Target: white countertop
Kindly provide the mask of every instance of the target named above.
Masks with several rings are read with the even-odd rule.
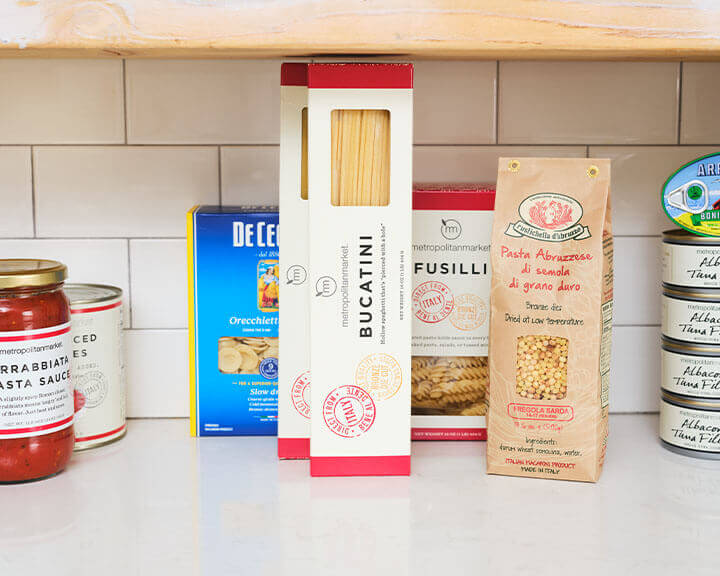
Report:
[[[657,441],[657,416],[612,416],[610,444],[604,473],[598,485],[485,475],[484,442],[414,442],[411,478],[310,478],[306,461],[276,461],[276,438],[189,438],[186,420],[133,420],[126,438],[117,443],[77,455],[66,472],[48,481],[0,488],[0,574],[4,576],[265,575],[284,574],[323,576],[435,574],[447,575],[566,574],[590,575],[661,574],[717,575],[720,534],[720,463],[693,459],[667,452]]]

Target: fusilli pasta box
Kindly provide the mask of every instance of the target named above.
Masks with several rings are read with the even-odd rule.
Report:
[[[280,194],[280,212],[285,233],[293,240],[283,246],[280,266],[283,307],[280,313],[280,346],[283,360],[278,379],[278,456],[282,459],[301,459],[310,457],[310,383],[308,246],[307,131],[307,63],[284,63],[281,68],[281,103],[280,168],[279,182]]]
[[[277,208],[198,206],[187,213],[187,235],[189,306],[190,410],[191,432],[193,436],[243,435],[274,435],[277,431],[278,325],[279,295],[279,224]]]
[[[318,476],[377,475],[408,475],[410,471],[410,412],[412,188],[412,98],[413,67],[408,64],[310,64],[308,69],[310,246],[311,430],[311,475]]]
[[[490,270],[490,244],[495,196],[494,185],[416,185],[413,193],[412,394],[412,438],[416,440],[483,440],[487,438],[486,417],[487,408]]]

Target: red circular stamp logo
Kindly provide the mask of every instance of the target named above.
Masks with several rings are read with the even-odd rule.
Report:
[[[375,404],[370,394],[358,386],[346,385],[337,388],[328,394],[323,404],[323,416],[326,424],[330,430],[339,436],[347,438],[357,437],[368,431],[373,425],[376,414]]]
[[[310,371],[308,370],[298,376],[293,383],[291,390],[291,397],[293,405],[297,412],[306,418],[310,419]]]
[[[454,307],[454,299],[451,290],[444,283],[436,281],[429,281],[418,285],[412,293],[414,314],[420,320],[427,323],[436,323],[445,319],[452,311]]]

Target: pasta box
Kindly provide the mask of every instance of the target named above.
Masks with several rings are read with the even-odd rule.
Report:
[[[277,208],[197,206],[187,213],[188,294],[189,298],[189,363],[191,435],[196,436],[251,435],[275,435],[277,430],[278,332],[279,290],[279,221]]]

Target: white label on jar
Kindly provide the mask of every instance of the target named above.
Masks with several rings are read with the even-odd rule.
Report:
[[[451,356],[488,356],[488,346],[490,275],[489,252],[493,212],[469,210],[413,210],[413,286],[412,355]]]
[[[708,398],[720,398],[720,357],[711,357],[680,354],[666,350],[662,350],[662,388],[667,391],[688,396]]]
[[[706,287],[713,288],[720,287],[720,246],[716,247],[682,245],[663,243],[663,282],[680,286],[693,287]]]
[[[62,325],[31,331],[0,331],[0,439],[19,438],[44,435],[72,426],[74,408],[72,383],[70,377],[70,357],[71,345],[70,322]]]
[[[661,400],[660,419],[660,436],[663,441],[675,446],[695,450],[716,453],[720,453],[720,412],[700,410],[677,406]]]
[[[125,386],[122,344],[122,305],[120,301],[110,304],[98,304],[72,309],[73,365],[73,381],[75,386],[78,406],[75,425],[76,443],[100,443],[122,434],[125,424],[126,390]]]
[[[666,336],[681,341],[712,344],[720,344],[720,303],[709,303],[684,300],[662,296],[662,331]]]

